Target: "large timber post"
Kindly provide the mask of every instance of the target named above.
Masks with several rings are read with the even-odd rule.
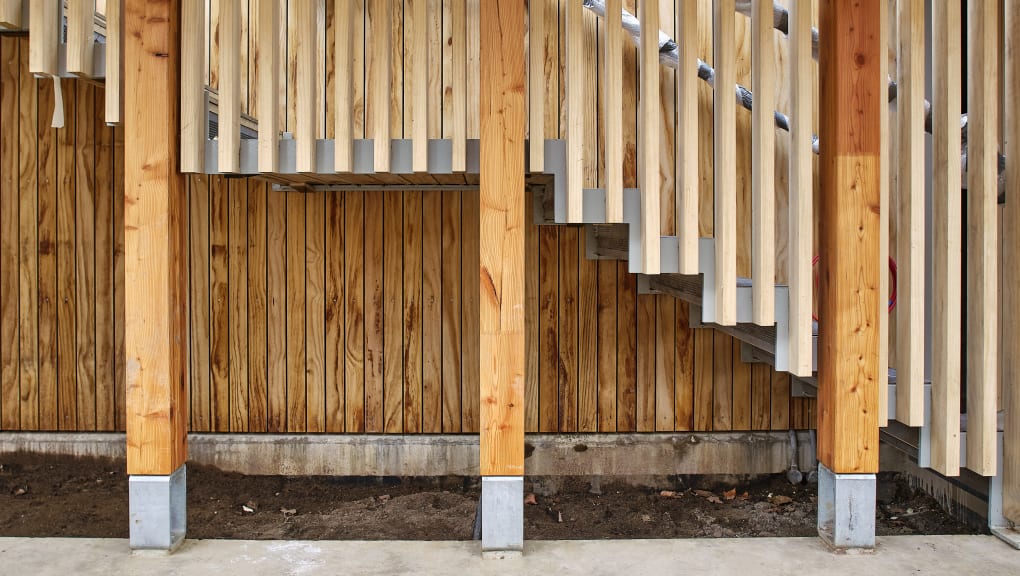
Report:
[[[129,476],[130,544],[133,548],[172,549],[183,540],[185,529],[185,480],[187,401],[185,382],[185,234],[186,201],[183,177],[178,171],[179,99],[179,0],[125,0],[124,120],[125,140],[125,302],[127,467]]]
[[[820,462],[818,514],[819,536],[837,548],[873,548],[875,537],[875,475],[878,470],[879,440],[878,416],[879,310],[884,303],[879,296],[880,190],[880,109],[885,104],[880,59],[886,57],[880,39],[882,0],[823,0],[820,7],[820,116],[821,190],[819,206],[820,293],[819,300],[820,321],[818,351],[818,457]]]
[[[523,547],[524,393],[525,344],[524,319],[524,159],[525,87],[524,64],[524,0],[494,1],[481,2],[480,15],[480,112],[480,469],[482,477],[482,554],[498,556],[519,555]]]

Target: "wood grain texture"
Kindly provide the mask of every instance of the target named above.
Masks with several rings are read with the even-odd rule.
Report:
[[[404,415],[404,379],[402,358],[404,353],[403,332],[403,279],[402,275],[404,246],[402,230],[403,226],[403,212],[402,191],[387,191],[382,193],[384,202],[383,215],[383,330],[384,432],[389,433],[403,433]]]
[[[790,337],[790,373],[805,376],[812,374],[812,336],[813,276],[811,263],[814,249],[812,223],[814,219],[813,192],[813,168],[811,112],[813,71],[810,30],[812,19],[810,3],[797,2],[790,8],[790,106],[791,138],[789,151],[788,226],[788,241],[787,264],[789,289]]]
[[[315,151],[317,134],[316,113],[317,109],[316,90],[319,62],[316,48],[317,18],[316,3],[309,0],[293,4],[293,23],[289,23],[289,28],[294,30],[295,37],[294,41],[295,53],[293,60],[296,64],[296,73],[294,81],[295,105],[295,123],[292,129],[296,143],[296,168],[298,172],[306,173],[315,172]],[[383,171],[388,169],[387,163]]]
[[[61,4],[46,0],[30,0],[29,17],[29,27],[32,32],[29,41],[29,68],[31,73],[46,76],[56,75],[58,71],[58,49],[61,42],[61,26],[62,22],[60,12]]]
[[[272,0],[260,0],[258,6],[258,25],[256,37],[257,48],[256,67],[258,71],[257,96],[257,117],[259,122],[258,147],[258,168],[260,172],[277,172],[279,165],[279,153],[278,148],[280,116],[280,102],[278,85],[280,81],[280,52],[278,41],[281,27],[279,2]],[[338,103],[342,102],[339,91],[336,98]]]
[[[481,37],[485,39],[480,46],[481,91],[480,96],[481,163],[479,229],[479,304],[480,368],[479,379],[480,469],[483,476],[524,475],[524,377],[525,373],[524,254],[524,129],[525,125],[524,2],[497,3],[488,1],[480,6]]]
[[[617,263],[617,430],[623,432],[632,432],[637,430],[637,297],[636,277],[627,272],[627,263]]]
[[[480,195],[465,190],[462,194],[462,231],[461,312],[461,374],[462,433],[479,433],[480,403],[479,393],[480,355],[478,334],[480,329],[480,289],[481,275],[472,271],[480,270]],[[523,302],[524,296],[523,291],[520,297]],[[524,232],[522,227],[522,243]]]
[[[987,476],[995,475],[997,470],[997,455],[998,303],[998,240],[997,217],[998,173],[998,35],[998,7],[993,3],[971,1],[968,5],[968,165],[967,226],[968,233],[967,278],[967,391],[968,424],[967,445],[967,467],[976,473]]]
[[[679,301],[668,295],[657,295],[655,298],[657,311],[655,335],[656,346],[655,363],[655,431],[671,431],[675,430],[676,376],[675,368],[676,356],[676,317],[675,310]]]
[[[578,346],[579,342],[578,321],[578,302],[580,295],[578,279],[578,229],[574,227],[563,227],[559,233],[559,265],[558,307],[559,321],[557,342],[558,346],[557,370],[558,374],[558,432],[577,432],[578,404]]]
[[[679,250],[678,271],[684,274],[698,274],[699,206],[700,183],[699,168],[699,104],[698,100],[699,82],[696,65],[698,57],[698,24],[699,4],[698,0],[682,0],[677,4],[676,17],[676,37],[678,44],[680,65],[676,74],[676,85],[677,149],[675,174],[676,190],[676,224]]]
[[[890,195],[892,166],[895,162],[892,152],[890,119],[892,115],[889,106],[882,106],[879,113],[881,147],[880,156],[883,160],[880,169],[880,230],[878,267],[880,277],[879,292],[881,299],[887,299],[890,294],[890,278],[888,272],[888,263],[890,256],[890,217],[892,204]],[[878,385],[879,389],[878,419],[880,427],[887,427],[889,418],[889,407],[888,388],[889,384],[891,315],[887,307],[880,302],[878,325],[879,339]],[[892,35],[890,27],[890,2],[881,9],[881,17],[879,35],[879,45],[884,48],[889,46]],[[887,53],[879,60],[881,77],[889,78],[890,60]]]
[[[446,433],[461,432],[461,281],[460,283],[462,258],[461,243],[461,192],[454,190],[443,190],[442,195],[442,274],[441,278],[442,300],[442,322],[441,326],[442,358],[442,431]]]
[[[444,123],[446,119],[446,113],[450,114],[450,125],[448,138],[452,139],[452,171],[461,173],[466,167],[467,111],[467,65],[466,0],[449,0],[450,8],[450,39],[447,44],[450,50],[450,87],[446,93],[449,100],[449,110],[444,112]]]
[[[35,126],[35,155],[30,144],[25,154],[26,168],[21,184],[26,190],[37,189],[39,260],[39,386],[36,397],[27,389],[21,395],[21,424],[25,428],[35,425],[44,430],[57,429],[58,334],[57,255],[57,184],[56,151],[57,132],[44,117],[38,117],[38,109],[51,109],[55,98],[52,82],[22,82],[21,86],[27,96],[20,99],[21,106],[28,106],[20,116],[32,119],[27,123]],[[20,73],[23,78],[29,76],[28,65],[27,41],[21,41],[20,46]],[[33,134],[24,131],[21,142],[32,143]],[[123,198],[123,179],[119,179],[118,184],[119,197]],[[32,106],[31,94],[37,94],[39,104]],[[118,233],[123,229],[123,208]],[[123,243],[121,239],[121,262],[123,263]],[[123,394],[119,394],[120,404],[123,409]],[[122,282],[118,294],[124,293]],[[120,325],[122,331],[124,323],[122,315]],[[120,153],[121,169],[124,155]],[[23,124],[21,128],[33,128]],[[34,159],[35,169],[30,165]],[[117,372],[123,376],[123,369]]]
[[[20,29],[25,25],[24,18],[25,18],[22,0],[3,0],[0,4],[0,27],[11,29]]]
[[[248,181],[246,211],[247,227],[245,231],[247,243],[247,295],[248,333],[247,337],[248,373],[247,389],[248,403],[246,410],[248,421],[248,430],[252,432],[266,432],[268,428],[268,294],[267,195],[273,193],[265,182]]]
[[[736,193],[736,175],[734,169],[736,158],[736,104],[733,92],[736,84],[736,62],[734,20],[734,2],[730,0],[721,0],[713,4],[713,48],[716,73],[714,96],[714,186],[715,216],[714,220],[716,313],[715,322],[721,325],[734,325],[736,321],[737,244]]]
[[[545,17],[546,0],[528,0],[528,58],[529,104],[528,108],[529,160],[528,165],[531,172],[539,172],[544,171],[545,129],[545,107],[544,96],[546,88]],[[607,62],[609,57],[607,52]]]
[[[75,169],[73,189],[74,201],[71,211],[74,222],[74,257],[73,264],[75,317],[73,321],[74,330],[77,401],[77,430],[95,430],[96,419],[95,340],[95,184],[94,176],[95,162],[94,133],[94,88],[85,83],[75,83],[74,89],[76,96],[74,163]]]
[[[104,119],[104,91],[96,87],[94,112],[89,119],[94,125],[95,165],[95,309],[95,326],[96,429],[104,431],[116,430],[115,341],[115,326],[119,317],[115,308],[114,249],[114,129],[106,126]],[[34,246],[37,238],[33,236],[29,242]],[[37,287],[34,283],[30,288],[34,293]]]
[[[365,432],[365,383],[366,361],[365,338],[365,254],[364,250],[365,234],[365,193],[361,191],[345,192],[344,220],[345,224],[345,244],[344,249],[346,308],[345,313],[345,375],[344,384],[346,419],[346,432]]]
[[[228,180],[218,176],[210,178],[210,210],[209,214],[210,268],[210,325],[209,329],[210,343],[211,387],[210,398],[213,431],[226,432],[230,430],[229,396],[229,250]]]
[[[325,224],[326,228],[325,251],[325,407],[326,432],[336,433],[345,431],[345,353],[345,250],[344,191],[326,194],[325,203]]]
[[[241,0],[220,0],[220,21],[218,109],[219,115],[218,140],[218,168],[221,173],[237,173],[240,169],[240,133],[242,102],[241,21]],[[299,84],[299,117],[301,114],[301,99],[305,86]],[[303,15],[299,7],[297,14],[299,24]],[[311,2],[301,2],[299,6],[311,5]],[[301,45],[299,36],[299,54]]]
[[[287,195],[283,193],[275,193],[267,195],[267,327],[267,386],[268,432],[285,432],[287,425],[287,315]]]
[[[727,431],[733,429],[733,367],[732,358],[733,338],[726,334],[719,332],[713,332],[713,378],[712,389],[713,393],[712,414],[712,430],[717,431]]]
[[[559,348],[558,340],[559,294],[559,245],[558,238],[560,229],[556,227],[540,227],[538,231],[539,235],[539,325],[539,422],[538,427],[540,432],[554,432],[558,430],[558,400]]]
[[[307,348],[306,331],[306,224],[305,194],[299,192],[286,192],[287,219],[286,254],[286,432],[307,432],[307,423],[306,352]]]
[[[639,132],[641,136],[639,152],[639,184],[642,191],[641,236],[641,255],[640,270],[646,274],[658,274],[660,269],[660,222],[659,207],[660,197],[659,134],[661,115],[659,105],[659,63],[657,42],[644,42],[640,48],[640,79]],[[653,30],[656,37],[659,29],[659,10],[658,3],[643,0],[640,5],[640,20],[642,30]],[[652,70],[656,73],[644,73]]]
[[[638,432],[651,432],[655,430],[655,382],[656,368],[655,364],[656,350],[654,346],[641,346],[640,342],[656,342],[656,296],[649,294],[638,294],[636,301],[636,336],[637,340],[636,371],[636,428]]]
[[[383,195],[369,192],[364,196],[364,328],[365,332],[364,365],[365,382],[364,386],[365,424],[365,431],[371,433],[381,433],[384,429],[384,313],[383,305],[384,259],[384,239],[383,220],[384,216]]]
[[[326,313],[325,245],[326,239],[325,217],[326,213],[325,194],[321,193],[305,194],[305,363],[307,432],[312,433],[326,432],[325,392],[326,376],[326,353],[325,349]]]
[[[401,360],[403,373],[402,391],[403,397],[403,432],[408,433],[420,433],[423,429],[422,411],[423,375],[422,357],[423,353],[422,295],[423,273],[423,223],[422,216],[423,200],[422,191],[404,191],[403,196],[403,254],[402,275],[403,291],[402,295],[401,326],[404,349]]]
[[[443,297],[442,292],[442,192],[437,190],[428,190],[423,192],[422,205],[422,325],[430,328],[430,337],[423,337],[422,362],[422,428],[425,433],[442,433],[443,410],[442,393],[442,334],[436,334],[436,328],[442,326]]]
[[[19,401],[20,394],[18,360],[20,353],[18,346],[19,342],[18,319],[19,313],[18,276],[14,271],[18,269],[19,191],[17,135],[14,130],[6,129],[0,135],[0,275],[0,362],[0,422],[6,430],[20,428]],[[4,67],[0,82],[0,123],[5,127],[18,126],[18,60],[17,41],[5,36],[0,42],[0,54]]]
[[[752,318],[755,324],[766,326],[774,324],[775,274],[775,122],[773,117],[776,104],[777,75],[775,71],[773,8],[771,0],[753,0],[752,5],[752,70],[754,102],[752,113],[752,226],[751,257],[753,288],[752,301]]]
[[[188,178],[187,182],[189,193],[189,319],[191,334],[189,356],[191,360],[190,373],[191,387],[189,391],[190,409],[190,429],[196,431],[212,431],[210,388],[210,336],[209,243],[209,197],[208,176],[199,175]]]
[[[612,261],[598,261],[597,266],[597,336],[596,340],[597,352],[598,432],[615,432],[617,428],[617,367],[618,363],[617,350],[618,323],[617,316],[617,263]]]
[[[180,98],[181,115],[180,150],[180,170],[185,173],[195,173],[204,172],[205,160],[205,144],[208,130],[206,114],[206,78],[205,71],[208,58],[206,51],[208,44],[205,39],[206,17],[202,4],[199,0],[187,0],[182,3],[181,20],[181,75]]]
[[[567,151],[566,164],[564,168],[566,183],[566,222],[577,223],[582,221],[585,156],[584,144],[585,140],[585,99],[593,96],[585,93],[585,73],[584,69],[586,58],[584,50],[584,17],[582,4],[578,2],[567,2],[565,6],[566,18],[566,63],[565,84],[566,98],[565,107],[566,117],[565,135]]]
[[[918,0],[904,0],[898,3],[898,26],[899,42],[897,80],[898,84],[897,111],[899,124],[897,173],[899,192],[897,231],[898,237],[898,302],[896,310],[897,339],[896,344],[897,393],[897,420],[909,426],[923,426],[924,339],[916,336],[924,332],[924,262],[925,254],[924,195],[925,191],[924,162],[925,147],[924,136],[924,3]]]
[[[229,390],[229,431],[234,432],[247,432],[249,421],[249,358],[248,261],[247,180],[233,180],[228,183],[227,232],[227,298],[228,322],[227,335],[229,354],[228,368]]]
[[[94,47],[94,22],[96,10],[96,0],[67,0],[65,9],[66,29],[66,68],[69,73],[86,77],[92,76],[94,67],[93,59]]]
[[[173,0],[161,3],[125,0],[125,120],[142,129],[128,131],[125,136],[125,252],[127,391],[127,469],[129,474],[170,474],[186,461],[186,429],[187,422],[184,356],[177,343],[186,342],[185,251],[185,192],[183,179],[177,171],[178,161],[179,110],[175,95],[179,92],[178,3]]]
[[[539,228],[529,215],[534,214],[538,194],[534,190],[526,191],[525,200],[525,327],[526,332],[525,401],[525,432],[531,433],[539,431],[539,406],[540,366],[539,357],[541,344],[540,335],[540,325],[539,262]]]
[[[365,136],[374,140],[374,167],[376,172],[388,172],[390,163],[390,139],[391,109],[390,104],[392,79],[390,74],[391,46],[390,30],[391,22],[391,0],[368,0],[368,20],[370,28],[366,31],[367,36],[366,45],[370,47],[370,59],[367,64],[366,79],[368,90],[366,111],[367,117],[366,122],[370,129]]]
[[[880,201],[880,138],[879,109],[885,105],[885,79],[880,77],[879,58],[886,56],[879,44],[880,0],[869,0],[854,4],[823,5],[820,14],[820,36],[833,39],[820,47],[820,140],[826,143],[821,150],[822,189],[819,206],[820,254],[819,308],[821,320],[818,348],[819,460],[835,473],[877,473],[878,467],[877,359],[878,355],[878,269],[873,265],[879,254],[879,217],[876,208]]]
[[[1003,515],[1014,523],[1020,521],[1020,443],[1014,441],[1020,430],[1020,387],[1017,383],[1020,376],[1020,326],[1016,315],[1020,309],[1020,252],[1020,202],[1007,202],[1003,212],[1003,254],[1007,257],[1003,267],[1002,322],[1003,336],[1001,356],[1003,360],[1003,408],[1006,414],[1004,435],[1008,440],[1003,445]],[[1020,1],[1012,0],[1005,3],[1004,24],[1005,51],[1004,56],[1004,101],[1011,102],[1020,97]],[[1005,106],[1004,129],[1005,154],[1014,158],[1020,157],[1020,110],[1015,106]],[[1006,190],[1015,191],[1020,190],[1020,165],[1014,162],[1006,165]]]
[[[933,58],[932,121],[934,134],[933,149],[933,228],[938,232],[933,234],[932,258],[931,391],[931,468],[946,476],[959,475],[960,453],[960,378],[961,374],[962,260],[962,203],[959,191],[962,187],[961,165],[956,160],[961,154],[961,132],[958,127],[961,108],[961,93],[958,79],[961,73],[961,37],[956,26],[961,17],[959,4],[939,3],[933,6]]]
[[[411,57],[411,77],[404,80],[411,87],[405,92],[412,95],[408,106],[411,119],[412,159],[412,169],[416,172],[427,172],[428,111],[429,107],[428,74],[429,70],[429,29],[427,0],[412,0],[409,18],[404,25],[411,28],[412,47],[408,53]]]

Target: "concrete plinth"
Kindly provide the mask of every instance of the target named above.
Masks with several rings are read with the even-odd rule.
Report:
[[[819,535],[828,545],[838,549],[872,549],[875,544],[876,482],[875,474],[836,474],[820,462],[818,473],[818,508],[817,527]]]
[[[172,551],[183,542],[186,531],[186,466],[182,465],[170,475],[150,476],[132,475],[129,479],[129,493],[130,545],[132,549],[143,550],[159,550]]]
[[[523,497],[524,479],[518,475],[509,477],[482,477],[482,555],[488,558],[506,558],[519,557],[523,550]]]

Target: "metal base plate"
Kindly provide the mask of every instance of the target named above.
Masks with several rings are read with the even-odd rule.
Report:
[[[182,465],[170,475],[152,476],[130,475],[129,483],[130,547],[136,549],[172,551],[183,542],[186,531],[186,466]]]
[[[523,550],[523,497],[524,479],[518,475],[510,477],[482,477],[482,546],[483,558],[508,558],[520,555]]]
[[[819,535],[827,544],[837,549],[872,549],[875,545],[876,476],[872,474],[836,474],[820,463],[818,473],[818,514],[817,527]]]

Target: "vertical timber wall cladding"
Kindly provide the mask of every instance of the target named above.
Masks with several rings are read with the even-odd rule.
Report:
[[[189,361],[191,428],[199,432],[474,433],[478,431],[478,323],[478,192],[416,191],[305,193],[274,192],[266,181],[214,177],[189,178]],[[0,424],[2,430],[123,430],[123,375],[122,150],[120,132],[103,124],[103,91],[83,82],[63,81],[65,128],[50,128],[54,96],[52,81],[37,81],[27,72],[27,38],[4,37],[0,39]],[[526,237],[527,374],[526,423],[527,431],[580,432],[784,429],[814,426],[814,400],[791,398],[788,375],[740,362],[738,343],[709,329],[688,329],[688,306],[669,297],[637,294],[636,281],[623,263],[586,260],[581,228],[529,226]],[[557,137],[557,106],[547,106],[547,137]],[[625,178],[633,179],[633,124],[629,130]],[[548,26],[549,56],[555,60],[557,26]],[[558,100],[555,67],[549,95]],[[636,83],[633,67],[627,67],[624,82]]]

